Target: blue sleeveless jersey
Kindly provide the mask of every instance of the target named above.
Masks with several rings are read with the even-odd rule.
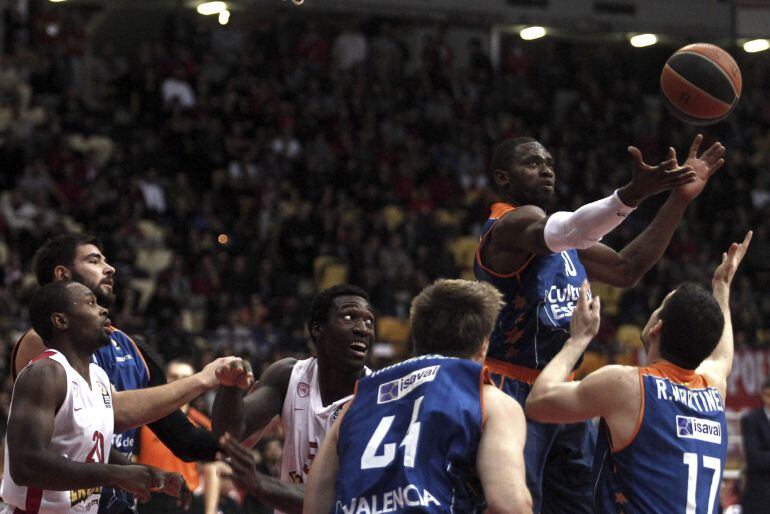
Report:
[[[716,514],[718,510],[719,489],[727,450],[727,430],[723,399],[716,389],[707,385],[704,377],[663,362],[639,370],[643,393],[643,402],[636,436],[626,447],[613,450],[606,425],[603,420],[594,460],[595,498],[596,513],[655,514],[685,513],[690,514]]]
[[[111,382],[117,391],[133,390],[146,388],[149,383],[149,372],[146,364],[134,342],[124,332],[113,328],[110,338],[110,344],[103,346],[93,354],[93,359],[96,364],[105,370]],[[132,495],[120,490],[104,487],[102,493],[99,505],[99,513],[117,513],[133,507],[134,503]],[[121,452],[128,458],[133,454],[135,441],[139,432],[139,428],[113,435],[113,447]]]
[[[531,255],[520,269],[510,274],[499,274],[486,267],[481,260],[481,250],[486,243],[495,224],[502,217],[516,208],[502,202],[492,205],[492,211],[483,228],[474,264],[474,270],[477,280],[489,282],[499,289],[504,296],[505,305],[500,313],[490,339],[488,358],[494,359],[533,369],[543,369],[560,350],[569,336],[570,321],[579,295],[579,289],[587,275],[576,250],[544,255]]]
[[[336,481],[334,513],[385,513],[389,512],[458,513],[482,512],[483,500],[475,473],[476,454],[482,429],[481,381],[486,377],[481,366],[468,360],[429,355],[411,359],[376,372],[358,382],[356,393],[339,429],[338,455],[340,463]]]

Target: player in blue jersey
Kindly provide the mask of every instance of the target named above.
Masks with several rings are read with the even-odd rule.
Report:
[[[355,396],[327,436],[312,467],[306,491],[303,513],[376,513],[399,512],[464,513],[483,512],[485,498],[489,513],[531,513],[531,499],[525,484],[523,454],[525,423],[520,405],[487,382],[488,374],[482,366],[488,344],[488,339],[501,305],[501,294],[489,284],[460,280],[440,280],[425,289],[412,301],[411,328],[416,357],[376,372],[358,381]]]
[[[526,415],[545,423],[569,423],[601,416],[600,434],[594,459],[594,491],[595,513],[649,514],[683,512],[690,514],[716,514],[719,508],[718,495],[727,449],[727,428],[724,410],[724,399],[733,357],[733,337],[729,306],[730,284],[752,238],[749,231],[742,243],[733,243],[715,271],[712,281],[713,295],[700,285],[684,283],[668,294],[649,319],[642,333],[647,359],[646,367],[610,365],[593,372],[580,382],[566,381],[572,369],[599,328],[599,298],[589,300],[587,283],[581,292],[572,322],[571,337],[536,380],[526,404]]]
[[[668,160],[655,167],[645,164],[639,149],[628,147],[635,163],[632,181],[608,197],[585,205],[573,212],[546,213],[553,200],[556,177],[552,155],[538,142],[530,138],[517,138],[502,143],[493,154],[491,181],[501,202],[494,204],[488,220],[483,227],[474,267],[477,279],[490,282],[502,292],[506,301],[491,337],[487,362],[496,383],[523,405],[535,379],[568,338],[571,317],[581,283],[587,278],[620,287],[633,286],[664,253],[687,205],[700,194],[709,179],[723,164],[724,147],[716,142],[698,157],[702,135],[694,139],[684,165],[678,168],[674,149],[670,150]],[[590,471],[596,432],[590,423],[566,425],[542,424],[529,420],[525,454],[528,484],[533,496],[535,512],[556,513],[592,513]],[[673,189],[649,226],[619,253],[598,241],[616,227],[647,197],[668,189]]]
[[[95,237],[85,234],[67,234],[48,240],[38,249],[33,260],[33,268],[40,286],[59,280],[74,280],[83,284],[93,291],[100,305],[110,308],[116,299],[113,290],[115,269],[109,265],[101,250],[101,244]],[[167,383],[162,366],[149,350],[138,345],[123,332],[111,326],[110,345],[102,346],[94,355],[95,362],[106,371],[111,382],[118,391],[133,390]],[[216,441],[210,432],[192,425],[181,411],[177,411],[148,425],[164,444],[169,447],[176,456],[189,461],[214,461],[217,449]],[[12,373],[14,378],[30,361],[45,350],[45,345],[37,333],[30,328],[14,346],[12,354]],[[104,488],[99,512],[115,514],[132,510],[134,505],[132,496],[120,490]],[[138,429],[132,429],[126,432],[114,435],[111,462],[120,459],[130,461]],[[197,377],[211,379],[215,370],[223,361],[218,360],[206,367]]]

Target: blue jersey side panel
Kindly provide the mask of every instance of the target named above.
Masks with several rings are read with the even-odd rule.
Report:
[[[340,465],[336,483],[334,513],[385,512],[473,513],[482,507],[478,489],[473,484],[477,449],[482,427],[482,409],[480,397],[481,366],[471,361],[433,355],[414,358],[379,371],[359,381],[355,397],[340,426],[338,449]]]
[[[558,352],[568,337],[572,312],[579,296],[579,289],[587,275],[576,250],[568,250],[560,253],[532,256],[524,268],[515,274],[503,275],[493,272],[481,262],[481,251],[498,219],[515,209],[505,204],[495,204],[489,218],[483,227],[479,247],[474,264],[474,270],[477,280],[489,282],[496,286],[503,294],[505,303],[491,336],[488,357],[533,369],[543,369]]]
[[[110,334],[110,344],[104,346],[92,355],[95,363],[105,370],[111,382],[117,391],[133,390],[146,388],[149,383],[149,373],[146,365],[136,346],[125,333],[116,329]],[[133,496],[122,491],[104,487],[102,491],[99,507],[99,512],[103,513],[122,512],[127,508],[133,505]],[[113,447],[129,457],[133,454],[135,440],[138,436],[138,429],[132,429],[125,432],[113,435]]]
[[[644,392],[643,417],[636,436],[628,446],[613,453],[609,441],[609,433],[603,420],[594,461],[595,493],[595,505],[597,513],[662,514],[693,512],[697,514],[716,514],[718,510],[719,487],[727,451],[727,429],[722,398],[715,388],[708,386],[702,378],[689,371],[687,375],[679,368],[664,363],[640,369]],[[682,380],[682,376],[688,376],[693,378]],[[687,510],[688,505],[695,510]]]

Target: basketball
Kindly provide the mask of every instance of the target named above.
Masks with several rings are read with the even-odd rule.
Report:
[[[662,92],[671,113],[682,121],[696,125],[708,125],[723,120],[736,106],[742,90],[741,72],[736,62],[729,53],[717,46],[705,43],[697,43],[684,46],[675,52],[667,61],[662,71],[660,80]]]

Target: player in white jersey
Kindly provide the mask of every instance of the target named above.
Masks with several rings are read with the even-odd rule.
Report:
[[[114,392],[104,372],[90,362],[95,349],[110,342],[107,310],[99,306],[91,290],[76,282],[60,281],[47,284],[35,294],[29,307],[33,327],[52,351],[44,353],[25,368],[15,382],[7,431],[6,461],[3,475],[2,496],[10,511],[30,513],[95,512],[101,486],[119,487],[146,501],[151,489],[175,496],[182,494],[182,476],[143,466],[106,464],[112,433],[153,421],[219,384],[235,384],[234,377],[247,386],[248,368],[239,359],[229,358],[193,382],[174,387],[175,383],[139,391]]]
[[[217,394],[212,415],[212,429],[217,437],[227,432],[240,441],[247,438],[247,444],[253,444],[255,437],[275,415],[280,415],[285,434],[284,439],[281,481],[255,472],[252,453],[230,438],[224,449],[229,453],[236,453],[242,461],[233,459],[233,470],[236,481],[253,496],[281,512],[301,514],[304,491],[302,483],[306,481],[310,466],[323,439],[344,405],[353,394],[356,380],[367,372],[364,363],[374,338],[374,314],[366,293],[358,287],[342,284],[320,292],[313,301],[308,327],[318,355],[307,360],[283,359],[273,364],[264,372],[254,392],[245,397],[236,388],[222,387]],[[240,468],[237,462],[248,462]]]

